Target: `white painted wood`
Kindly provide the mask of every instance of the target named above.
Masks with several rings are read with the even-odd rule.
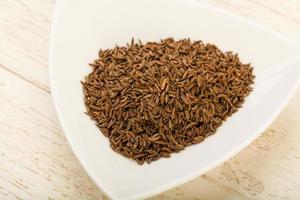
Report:
[[[48,51],[51,20],[54,8],[54,0],[0,0],[0,163],[0,199],[106,199],[80,166],[65,139],[59,124],[54,110],[49,87],[48,72]],[[256,141],[230,160],[200,177],[179,187],[152,198],[153,200],[168,199],[206,199],[298,199],[300,195],[300,89],[296,94],[285,109],[264,134],[260,137]],[[207,3],[217,7],[227,9],[235,13],[264,25],[274,30],[290,36],[300,43],[300,1],[294,0],[241,0],[237,1],[229,0],[202,0]]]

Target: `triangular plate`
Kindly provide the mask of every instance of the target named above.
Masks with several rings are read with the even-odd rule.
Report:
[[[57,2],[52,30],[50,54],[50,71],[51,89],[59,119],[68,140],[74,152],[88,173],[100,188],[110,197],[114,199],[139,199],[149,197],[181,184],[202,174],[234,155],[261,134],[280,112],[295,89],[299,81],[300,71],[299,47],[293,42],[260,26],[232,14],[193,1],[167,0],[91,0],[84,1],[76,0],[63,0]],[[87,64],[97,58],[98,48],[110,48],[116,44],[123,45],[133,37],[146,41],[157,40],[170,36],[179,39],[188,37],[206,42],[212,42],[225,51],[230,50],[238,53],[243,62],[251,62],[255,69],[254,72],[257,76],[253,91],[247,99],[243,107],[229,119],[224,124],[215,134],[204,141],[166,159],[161,159],[149,165],[140,166],[135,162],[121,156],[110,149],[108,141],[85,113],[82,89],[80,81],[91,71]]]

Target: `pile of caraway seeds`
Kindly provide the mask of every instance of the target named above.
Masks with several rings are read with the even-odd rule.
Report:
[[[159,42],[136,43],[133,39],[130,44],[121,47],[117,46],[113,48],[99,51],[99,58],[91,64],[93,70],[82,83],[87,113],[109,140],[113,150],[135,161],[140,164],[153,162],[163,157],[169,157],[172,153],[182,151],[188,146],[202,142],[208,136],[214,134],[219,126],[230,116],[240,108],[246,97],[252,90],[251,84],[254,80],[253,69],[251,65],[241,63],[237,54],[230,52],[223,52],[214,45],[188,39],[176,40],[167,37]]]

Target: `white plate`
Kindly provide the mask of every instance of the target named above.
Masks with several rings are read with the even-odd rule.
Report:
[[[183,183],[202,174],[235,154],[256,138],[274,119],[282,109],[299,82],[300,72],[299,48],[291,41],[232,14],[198,3],[190,1],[172,0],[62,0],[57,3],[53,24],[50,53],[50,69],[51,89],[59,118],[67,138],[72,148],[83,166],[99,187],[109,196],[114,199],[140,199],[154,195]],[[165,37],[186,38],[201,40],[214,43],[222,49],[238,52],[243,62],[252,62],[257,76],[253,92],[246,100],[244,107],[235,114],[213,135],[200,144],[192,146],[168,159],[161,159],[151,164],[141,166],[130,160],[112,151],[107,140],[99,131],[92,121],[84,114],[85,109],[80,81],[91,71],[87,64],[97,58],[99,48],[108,48],[118,44],[122,45],[129,41],[133,36],[144,41],[158,40]]]

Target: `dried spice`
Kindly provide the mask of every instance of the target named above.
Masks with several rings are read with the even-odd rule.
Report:
[[[176,41],[172,38],[167,38],[159,42],[135,43],[133,39],[129,45],[99,51],[99,58],[92,63],[93,71],[82,81],[87,113],[95,122],[105,136],[109,138],[110,144],[113,150],[142,164],[145,162],[150,163],[162,157],[169,157],[174,152],[178,152],[190,145],[200,143],[208,136],[215,133],[217,129],[226,119],[240,108],[246,97],[252,90],[251,85],[254,79],[253,70],[250,64],[244,64],[240,62],[238,55],[231,52],[223,52],[214,45],[186,39]]]

